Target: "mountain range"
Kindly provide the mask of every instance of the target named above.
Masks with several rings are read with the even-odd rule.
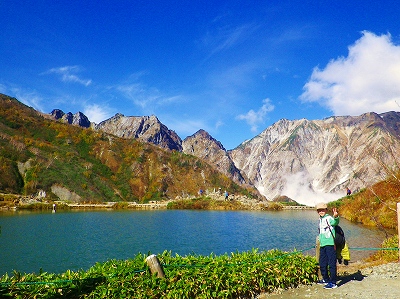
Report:
[[[170,131],[159,123],[155,117],[140,118],[141,134],[135,135],[144,138],[145,142],[136,137],[128,138],[119,137],[98,129],[81,113],[73,114],[55,110],[50,113],[43,113],[25,105],[14,98],[0,94],[0,207],[16,201],[21,201],[28,204],[36,200],[59,200],[76,203],[131,202],[145,203],[151,201],[198,197],[201,189],[205,195],[211,194],[222,198],[218,191],[229,190],[230,193],[253,200],[265,200],[254,187],[236,183],[204,160],[175,149],[171,150],[163,147],[173,142]],[[147,126],[156,122],[159,126],[156,130],[154,125]]]
[[[126,116],[118,114],[98,124],[89,125],[95,130],[100,130],[124,138],[132,138],[151,143],[165,149],[178,151],[195,156],[207,162],[239,184],[255,186],[259,192],[269,200],[273,200],[282,196],[286,196],[300,203],[311,205],[319,201],[330,201],[346,195],[346,188],[356,191],[383,179],[398,168],[397,158],[400,152],[400,112],[391,112],[379,114],[372,112],[356,116],[334,116],[321,120],[293,120],[281,119],[250,140],[245,141],[233,150],[227,151],[220,142],[201,129],[196,133],[181,140],[178,135],[160,122],[156,116]],[[84,115],[78,113],[74,115],[75,120],[69,123],[86,123]],[[54,111],[50,114],[56,119],[61,119]]]

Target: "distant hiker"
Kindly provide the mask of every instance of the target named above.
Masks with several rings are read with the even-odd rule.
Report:
[[[225,200],[228,200],[229,196],[229,193],[225,190],[224,196],[225,194]]]
[[[318,282],[320,284],[325,284],[324,289],[332,289],[337,288],[336,282],[337,280],[337,257],[334,240],[335,232],[334,226],[339,225],[339,218],[338,213],[336,208],[333,208],[333,217],[328,214],[327,203],[319,203],[315,206],[319,215],[319,234],[320,250],[319,259],[320,271],[323,279]]]
[[[347,195],[351,195],[352,192],[351,191],[348,187],[347,189]]]

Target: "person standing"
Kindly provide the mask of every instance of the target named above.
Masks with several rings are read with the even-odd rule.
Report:
[[[328,215],[327,203],[319,203],[315,206],[319,215],[319,239],[320,247],[319,262],[321,274],[323,279],[317,283],[325,284],[324,289],[332,289],[337,288],[337,271],[336,258],[337,260],[336,250],[334,242],[335,232],[334,226],[339,225],[339,216],[336,208],[332,208],[333,216]]]

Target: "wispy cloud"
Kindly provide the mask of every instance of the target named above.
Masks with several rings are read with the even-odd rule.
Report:
[[[89,86],[92,82],[92,80],[90,79],[82,79],[76,74],[82,71],[80,67],[75,65],[76,66],[67,66],[55,68],[53,68],[43,73],[44,74],[56,74],[61,75],[61,80],[64,82],[70,82],[77,83],[81,84],[85,86]]]
[[[127,81],[117,85],[112,88],[117,90],[121,95],[131,101],[137,106],[145,110],[153,110],[157,106],[162,106],[167,105],[178,102],[182,100],[182,95],[170,95],[166,93],[162,92],[157,88],[149,86],[141,81],[140,77],[146,73],[142,72],[131,75]]]
[[[164,119],[163,117],[163,121],[167,126],[167,127],[171,128],[179,134],[179,136],[183,137],[191,135],[198,131],[199,129],[203,129],[209,132],[213,129],[208,127],[208,126],[203,120],[199,119],[194,119],[190,118],[190,119],[177,118],[165,117]]]
[[[0,92],[6,94],[11,94],[17,98],[18,100],[26,105],[31,107],[39,111],[44,112],[44,110],[42,104],[44,100],[36,91],[30,90],[15,86],[8,86],[4,84],[0,84]]]
[[[259,26],[252,24],[243,24],[235,27],[231,27],[225,26],[223,27],[219,27],[213,31],[209,31],[202,39],[202,44],[210,49],[210,53],[207,57],[207,59],[216,54],[227,50],[233,47],[246,41],[249,37]]]
[[[83,112],[88,118],[91,122],[99,123],[111,117],[113,113],[111,108],[107,106],[101,106],[97,104],[89,104],[84,107],[84,111]]]
[[[238,102],[242,102],[243,100],[247,100],[246,95],[254,86],[254,79],[257,75],[258,65],[252,62],[243,63],[222,67],[209,73],[205,79],[204,97],[212,99],[210,104],[219,109],[225,109],[225,111],[234,110],[233,108]]]
[[[218,120],[215,124],[215,129],[217,129],[224,125],[223,121]]]
[[[271,103],[270,98],[269,100],[268,98],[263,100],[263,104],[258,111],[251,110],[246,113],[247,114],[242,114],[237,116],[237,119],[241,120],[245,120],[251,127],[251,132],[256,132],[258,128],[258,125],[262,124],[265,120],[267,113],[273,111],[275,107]]]
[[[349,52],[347,57],[340,57],[334,60],[330,61],[324,69],[315,68],[308,83],[305,84],[303,93],[299,99],[309,102],[318,102],[330,109],[335,115],[356,115],[371,111],[379,113],[400,109],[397,103],[400,103],[400,46],[393,43],[390,34],[378,36],[368,31],[364,31],[361,38],[349,47]]]
[[[143,84],[139,83],[130,83],[126,84],[123,84],[116,86],[117,91],[121,92],[122,95],[127,98],[133,101],[134,104],[141,107],[141,108],[145,108],[148,104],[158,97],[159,92],[155,89],[154,89],[150,92],[149,90],[145,88]]]
[[[271,43],[274,43],[275,45],[282,44],[290,43],[304,40],[312,38],[315,34],[313,27],[308,25],[306,25],[302,26],[288,27],[283,30],[279,31],[279,34],[275,37],[270,37]]]

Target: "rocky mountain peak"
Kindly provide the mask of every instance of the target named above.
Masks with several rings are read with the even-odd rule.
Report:
[[[91,123],[87,117],[83,113],[79,112],[73,114],[69,112],[65,114],[62,110],[58,109],[54,109],[50,114],[54,119],[59,120],[59,119],[64,122],[70,124],[88,128],[91,126]]]
[[[133,138],[160,146],[166,149],[179,151],[199,157],[238,183],[254,185],[262,195],[271,200],[281,196],[285,196],[301,203],[312,205],[317,201],[331,201],[344,195],[346,187],[357,190],[382,179],[387,175],[381,165],[395,166],[400,164],[396,160],[400,153],[400,112],[390,112],[379,114],[372,112],[356,116],[334,116],[319,120],[300,119],[296,120],[281,119],[250,140],[244,142],[236,148],[227,152],[221,142],[213,138],[209,133],[202,129],[182,141],[177,134],[161,123],[156,116],[125,116],[120,113],[98,124],[92,124],[92,128],[124,138]],[[70,113],[65,114],[56,108],[50,115],[55,119],[60,119],[70,124],[85,126],[90,123],[84,115],[79,112],[74,115]]]
[[[196,132],[196,133],[192,135],[187,137],[184,141],[188,142],[189,140],[193,140],[196,144],[199,142],[203,143],[212,144],[214,148],[215,147],[217,148],[225,151],[225,149],[221,142],[220,142],[212,137],[209,133],[202,129],[201,129]],[[192,151],[194,152],[194,148]]]
[[[317,201],[337,199],[345,194],[344,189],[349,186],[352,190],[357,190],[382,179],[386,174],[381,165],[397,165],[396,158],[400,152],[400,142],[398,132],[400,120],[399,113],[390,113],[381,115],[374,113],[366,113],[359,116],[349,116],[331,117],[321,120],[310,121],[305,119],[292,121],[281,120],[276,123],[251,140],[244,143],[230,152],[230,156],[240,170],[245,173],[261,193],[271,200],[278,196],[284,195],[299,202],[312,205]]]
[[[246,183],[245,179],[242,175],[240,171],[235,165],[229,156],[222,144],[218,141],[212,137],[205,131],[201,129],[194,134],[184,139],[182,143],[182,150],[184,153],[196,156],[204,160],[232,179],[241,184]]]
[[[125,116],[119,113],[93,127],[97,130],[101,130],[110,134],[125,138],[134,138],[144,142],[152,143],[167,149],[181,151],[182,149],[180,137],[173,131],[168,129],[165,125],[160,122],[157,117],[153,115],[149,116]]]

